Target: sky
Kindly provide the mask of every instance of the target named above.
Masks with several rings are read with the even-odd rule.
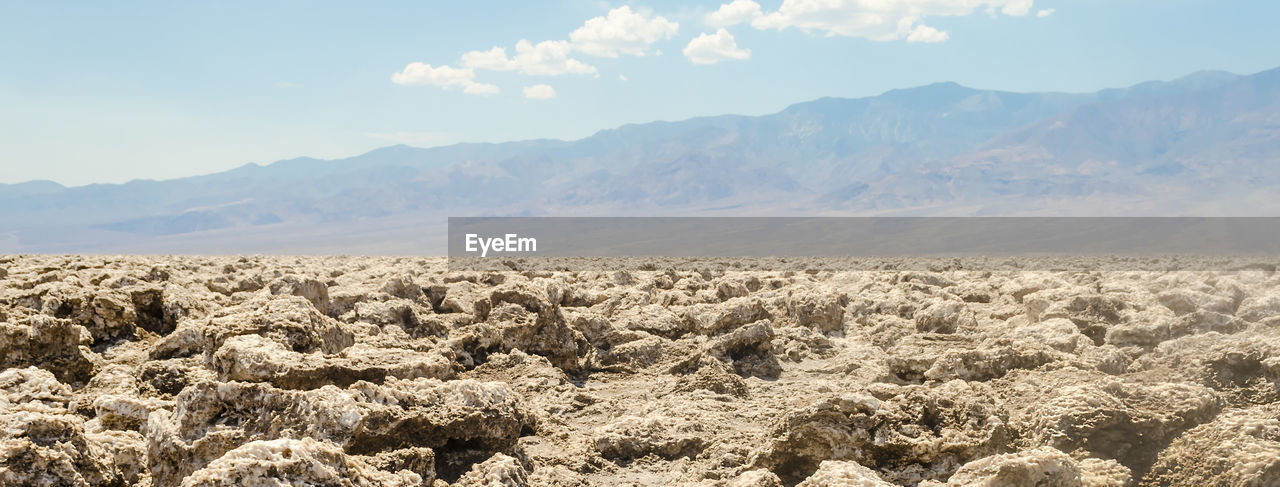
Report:
[[[1176,78],[1205,68],[1247,74],[1280,66],[1279,2],[1268,0],[842,0],[592,1],[343,2],[339,1],[101,2],[39,2],[0,0],[0,184],[40,179],[75,185],[190,176],[294,157],[343,158],[397,143],[425,147],[464,142],[495,142],[536,138],[575,139],[624,124],[724,114],[761,115],[822,96],[859,97],[946,80],[985,90],[1082,92]]]

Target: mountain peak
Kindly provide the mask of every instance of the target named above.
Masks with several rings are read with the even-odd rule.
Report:
[[[940,82],[916,87],[891,90],[877,97],[879,99],[916,107],[949,105],[965,98],[985,91],[966,87],[954,82]]]
[[[969,94],[980,91],[976,89],[967,87],[952,81],[943,81],[914,87],[889,90],[880,96],[927,95],[942,95]]]
[[[1241,78],[1242,76],[1229,72],[1217,70],[1201,70],[1176,79],[1169,83],[1192,89],[1214,88]]]
[[[6,191],[17,194],[40,194],[56,192],[66,188],[62,185],[52,180],[33,180],[24,182],[12,184],[0,184]]]
[[[955,103],[967,97],[984,91],[966,87],[954,82],[939,82],[915,87],[891,90],[876,96],[855,98],[825,97],[810,101],[793,104],[784,109],[782,113],[817,112],[826,112],[830,110],[863,105],[874,102],[887,102],[912,109],[934,108]]]

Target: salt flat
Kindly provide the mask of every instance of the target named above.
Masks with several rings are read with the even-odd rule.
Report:
[[[1269,485],[1280,483],[1280,282],[1271,263],[1227,271],[937,269],[933,270],[775,270],[649,266],[649,270],[452,272],[442,258],[291,257],[0,256],[0,485],[467,485],[681,485],[696,486],[853,485]]]

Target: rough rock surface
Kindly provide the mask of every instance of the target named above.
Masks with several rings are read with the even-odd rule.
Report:
[[[1121,487],[1128,484],[1130,477],[1127,470],[1117,464],[1095,460],[1082,464],[1060,450],[1052,447],[1041,447],[1036,449],[986,457],[972,462],[962,467],[951,476],[946,485],[951,486],[995,487],[1006,486],[1070,487]]]
[[[827,460],[822,462],[818,469],[815,473],[798,484],[797,487],[834,487],[838,486],[859,487],[890,487],[894,485],[884,481],[873,471],[854,462]]]
[[[1185,433],[1159,454],[1159,459],[1143,483],[1163,486],[1188,485],[1280,485],[1280,407],[1271,404],[1224,413],[1210,423],[1199,426]]]
[[[339,446],[309,438],[295,439],[282,439],[250,442],[226,453],[206,466],[183,479],[181,483],[183,487],[283,486],[302,485],[368,486],[402,487],[422,485],[422,478],[415,473],[403,470],[393,473],[377,470],[357,458],[348,457]]]
[[[534,486],[661,485],[732,487],[921,485],[1136,486],[1280,484],[1280,278],[1271,264],[1221,272],[1047,271],[935,269],[842,272],[662,268],[640,271],[450,271],[442,258],[4,256],[0,263],[0,485],[69,486]]]

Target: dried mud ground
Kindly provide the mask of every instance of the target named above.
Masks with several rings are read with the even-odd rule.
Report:
[[[999,486],[1280,485],[1280,278],[1271,265],[1227,272],[870,271],[828,272],[617,271],[613,272],[450,272],[443,259],[0,256],[0,485],[11,486],[445,486],[684,485],[688,486],[983,485]]]

